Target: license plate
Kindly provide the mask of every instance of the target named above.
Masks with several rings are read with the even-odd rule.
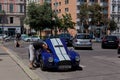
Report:
[[[70,69],[71,67],[71,65],[61,65],[60,64],[59,69]]]
[[[111,42],[115,42],[113,41],[108,41]]]

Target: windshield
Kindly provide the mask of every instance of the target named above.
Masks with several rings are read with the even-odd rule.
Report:
[[[109,40],[117,40],[117,37],[115,36],[107,36],[106,39]]]
[[[55,45],[55,47],[63,47],[63,45]]]

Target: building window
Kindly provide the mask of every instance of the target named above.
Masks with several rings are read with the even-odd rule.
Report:
[[[58,2],[54,3],[54,6],[57,7],[58,6]]]
[[[59,9],[59,13],[61,13],[61,9]]]
[[[69,0],[65,0],[65,4],[69,4]]]
[[[20,13],[24,12],[23,11],[23,6],[24,5],[20,4]]]
[[[112,20],[114,20],[114,17],[112,17]]]
[[[112,8],[112,12],[116,11],[115,10],[115,6],[113,4]]]
[[[13,12],[13,4],[11,2],[10,7],[10,12]]]
[[[60,7],[61,6],[61,2],[59,2]]]
[[[90,2],[94,2],[94,0],[90,0]]]
[[[120,12],[120,5],[118,5],[118,12]]]
[[[13,22],[13,17],[10,17],[10,24],[14,23]]]
[[[65,8],[65,12],[69,12],[69,8]]]
[[[84,2],[84,0],[77,0],[77,2]]]

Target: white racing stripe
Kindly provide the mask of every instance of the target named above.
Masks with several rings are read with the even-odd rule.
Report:
[[[65,60],[60,51],[59,47],[55,47],[55,45],[58,45],[57,41],[55,39],[51,39],[51,42],[55,50],[55,52],[58,57],[60,61]]]
[[[61,49],[62,54],[66,60],[70,60],[70,59],[64,47],[60,47],[60,51]],[[63,44],[59,38],[55,39],[58,41],[59,45],[63,45]]]

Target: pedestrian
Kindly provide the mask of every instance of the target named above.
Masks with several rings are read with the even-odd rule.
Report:
[[[44,42],[35,42],[29,45],[29,63],[30,61],[29,66],[30,69],[34,69],[34,67],[38,66],[36,65],[34,64],[36,63],[38,58],[37,58],[39,54],[40,56],[40,52],[42,49],[48,51],[46,52],[50,52],[46,43]]]
[[[15,37],[15,47],[20,47],[20,43],[21,35],[20,33],[17,33]]]

